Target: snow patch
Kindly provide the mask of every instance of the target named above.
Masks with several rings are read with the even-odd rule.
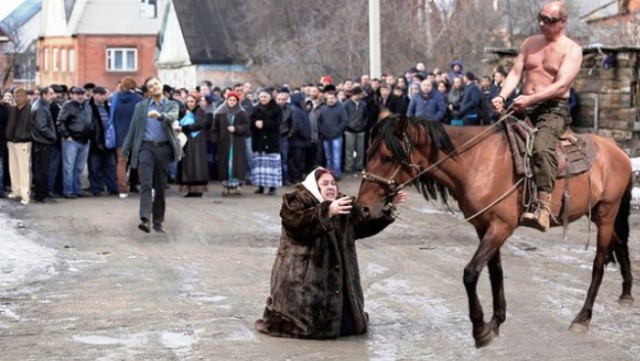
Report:
[[[0,291],[27,280],[42,280],[53,276],[56,272],[54,266],[56,259],[56,251],[35,242],[18,233],[17,229],[18,225],[16,221],[8,218],[5,214],[0,213],[0,240],[2,240],[2,247],[0,247]],[[0,211],[3,209],[0,205]]]

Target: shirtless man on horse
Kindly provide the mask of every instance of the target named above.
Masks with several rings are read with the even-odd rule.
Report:
[[[505,101],[515,89],[524,74],[524,84],[521,95],[514,99],[511,108],[517,112],[524,112],[537,128],[533,149],[533,155],[535,180],[538,189],[537,200],[533,208],[523,214],[521,224],[545,231],[549,228],[549,220],[551,197],[557,173],[558,162],[556,154],[556,144],[571,122],[568,103],[570,86],[580,69],[582,58],[582,48],[563,33],[567,20],[567,12],[566,5],[560,1],[546,3],[537,17],[540,27],[540,34],[534,35],[526,39],[516,59],[513,67],[505,80],[498,96],[491,100],[497,112],[503,112]]]

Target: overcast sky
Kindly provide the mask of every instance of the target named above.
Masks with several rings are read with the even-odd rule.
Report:
[[[2,4],[1,3],[0,10],[0,20],[2,20],[8,15],[25,0],[0,0]]]

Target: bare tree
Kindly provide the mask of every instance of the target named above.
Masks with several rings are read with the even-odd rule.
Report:
[[[239,11],[244,14],[243,20],[235,19],[235,27],[243,36],[233,38],[226,33],[218,34],[229,38],[238,54],[250,64],[253,78],[260,84],[304,83],[318,80],[320,76],[327,74],[339,80],[356,77],[368,72],[369,58],[367,0],[253,0],[241,2]],[[479,73],[490,72],[490,64],[484,64],[486,47],[519,47],[525,38],[540,31],[536,17],[546,0],[381,0],[382,71],[400,74],[418,62],[424,62],[430,70],[436,67],[447,68],[453,59],[463,59],[466,68]],[[588,42],[585,25],[578,21],[578,0],[567,0],[570,17],[569,30],[571,37]],[[637,20],[626,32],[637,37]],[[216,21],[230,21],[222,10]],[[231,0],[220,0],[221,9],[225,9]]]
[[[6,88],[9,81],[12,78],[15,66],[18,64],[21,50],[25,47],[24,37],[22,36],[22,32],[20,28],[11,22],[5,22],[3,25],[3,29],[9,38],[8,42],[4,44],[4,50],[5,60],[4,65],[5,67],[2,71],[2,80],[3,88]]]

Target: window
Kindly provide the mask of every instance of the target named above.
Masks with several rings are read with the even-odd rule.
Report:
[[[73,73],[74,71],[75,73],[76,60],[75,53],[75,49],[70,49],[69,52],[69,72]]]
[[[49,71],[49,48],[46,48],[46,46],[43,50],[43,68],[45,72]]]
[[[52,69],[54,71],[58,71],[59,69],[59,49],[57,48],[53,48],[52,57],[53,55],[52,64],[53,64]]]
[[[141,0],[140,7],[140,18],[145,19],[155,19],[157,16],[157,0]]]
[[[133,48],[107,48],[107,62],[106,66],[108,71],[123,71],[128,72],[137,71],[137,49]]]
[[[60,53],[60,60],[61,58],[60,64],[60,68],[62,72],[66,72],[67,70],[67,59],[68,61],[67,54],[67,49],[62,49]]]

